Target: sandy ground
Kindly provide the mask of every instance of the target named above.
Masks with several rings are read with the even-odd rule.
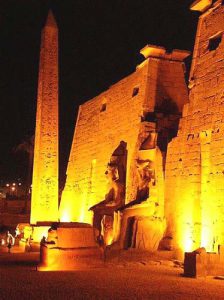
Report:
[[[25,299],[124,299],[224,299],[224,281],[211,278],[201,279],[184,278],[182,275],[183,271],[180,267],[174,267],[172,263],[168,262],[131,262],[127,263],[123,262],[106,264],[102,267],[92,269],[63,272],[40,272],[36,271],[36,265],[38,261],[38,253],[13,253],[9,254],[0,252],[0,299],[16,299],[20,300]]]

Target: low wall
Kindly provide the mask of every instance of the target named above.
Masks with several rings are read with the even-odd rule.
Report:
[[[10,200],[0,199],[0,211],[5,212],[19,214],[22,212],[25,206],[25,200]],[[30,211],[31,201],[29,200],[27,204],[27,210]]]

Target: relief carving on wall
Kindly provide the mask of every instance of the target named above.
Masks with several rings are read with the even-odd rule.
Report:
[[[155,175],[154,162],[148,159],[147,160],[143,160],[137,159],[136,162],[137,168],[137,172],[138,184],[137,191],[136,200],[140,201],[142,200],[146,200],[149,196],[150,191],[150,187],[155,185]]]

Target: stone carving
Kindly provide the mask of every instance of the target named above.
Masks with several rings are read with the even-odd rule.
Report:
[[[160,241],[159,248],[161,250],[163,250],[170,251],[174,249],[173,240],[174,239],[170,236],[166,236]]]
[[[133,248],[142,249],[154,252],[158,249],[159,243],[162,238],[164,230],[164,223],[160,218],[150,217],[135,217],[134,220],[133,228],[132,245]]]
[[[148,135],[142,143],[140,149],[141,150],[145,150],[154,149],[156,147],[157,137],[157,133],[155,132],[149,132]]]
[[[126,143],[122,141],[112,154],[110,161],[107,166],[107,169],[105,173],[108,183],[108,192],[105,196],[105,200],[94,206],[90,208],[94,213],[94,218],[93,223],[94,227],[98,229],[99,233],[100,241],[102,234],[106,240],[112,239],[108,237],[108,231],[112,236],[113,228],[113,219],[114,211],[120,207],[124,204],[125,196],[125,190],[126,168],[126,158],[127,160],[126,151]]]
[[[113,239],[113,230],[114,216],[104,215],[103,219],[102,220],[103,235],[105,244],[108,245],[110,245]]]
[[[35,135],[34,158],[32,188],[31,211],[31,224],[36,224],[37,222],[52,221],[58,221],[58,31],[56,22],[51,11],[50,10],[47,19],[41,35],[41,47],[39,69],[38,92],[37,102],[36,123]]]
[[[119,207],[122,203],[124,199],[124,189],[125,187],[123,182],[121,182],[119,175],[118,169],[118,165],[113,163],[109,163],[107,169],[105,173],[106,177],[107,177],[110,188],[109,192],[108,193],[105,198],[105,205],[109,207]]]
[[[149,194],[150,186],[155,185],[155,174],[154,165],[153,161],[149,160],[143,160],[137,159],[136,163],[137,167],[138,184],[137,193],[137,197],[136,195],[137,200],[146,200],[149,196]]]

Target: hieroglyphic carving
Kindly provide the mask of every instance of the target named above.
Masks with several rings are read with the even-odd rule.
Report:
[[[58,221],[58,30],[55,20],[51,11],[50,10],[45,26],[42,31],[41,42],[41,47],[39,69],[38,90],[36,124],[35,136],[34,163],[32,187],[31,218],[31,223],[34,224],[39,221]]]

